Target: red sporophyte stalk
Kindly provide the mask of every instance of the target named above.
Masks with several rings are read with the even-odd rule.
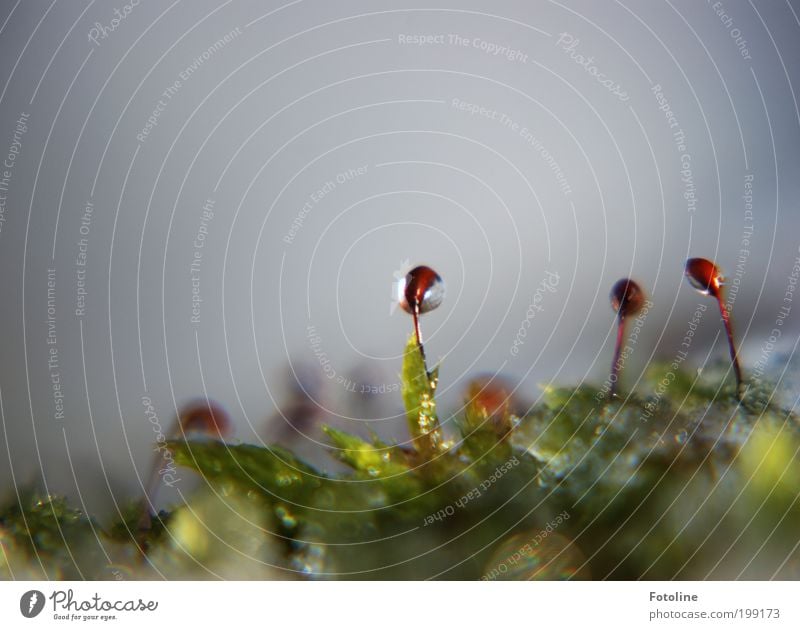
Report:
[[[432,268],[425,266],[417,266],[406,275],[404,284],[400,286],[399,304],[404,310],[412,315],[417,343],[424,362],[425,355],[419,319],[421,314],[434,310],[440,305],[444,297],[445,289],[443,280]]]
[[[729,345],[729,350],[736,381],[736,396],[741,401],[743,390],[743,378],[734,341],[731,319],[723,299],[723,288],[725,280],[721,271],[714,262],[703,258],[689,258],[685,266],[685,275],[692,286],[701,293],[715,298],[719,307]]]
[[[621,368],[620,359],[624,338],[625,322],[627,317],[635,315],[641,311],[645,302],[645,294],[638,284],[629,278],[624,278],[617,281],[613,286],[610,294],[611,304],[617,315],[618,323],[617,335],[614,355],[611,368],[609,398],[613,398],[616,394],[617,384]]]

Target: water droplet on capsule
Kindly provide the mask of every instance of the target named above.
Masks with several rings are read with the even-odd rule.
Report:
[[[398,301],[402,309],[411,314],[422,314],[435,309],[442,303],[445,293],[445,285],[443,280],[432,268],[422,265],[410,270],[405,278],[405,282],[399,285],[399,292]]]
[[[638,284],[630,278],[624,278],[617,281],[613,286],[610,295],[611,303],[614,310],[621,317],[625,317],[635,315],[640,312],[645,302],[645,298],[644,293]]]
[[[700,258],[691,258],[687,260],[685,267],[685,274],[691,286],[703,294],[718,297],[724,284],[724,277],[717,265],[708,259]]]

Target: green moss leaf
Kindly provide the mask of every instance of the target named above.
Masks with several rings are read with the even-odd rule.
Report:
[[[302,575],[317,579],[418,579],[436,576],[462,580],[505,575],[521,579],[575,577],[634,579],[800,578],[800,550],[796,547],[800,508],[800,418],[770,400],[770,385],[753,386],[740,404],[727,385],[725,370],[710,366],[701,373],[681,372],[678,365],[660,392],[663,376],[652,375],[643,397],[633,394],[609,401],[599,389],[584,386],[545,389],[538,404],[523,417],[508,415],[503,389],[472,391],[459,424],[463,440],[454,445],[443,442],[434,399],[438,373],[428,373],[413,336],[404,354],[402,393],[415,448],[391,445],[326,427],[331,454],[350,468],[339,474],[322,474],[286,449],[208,442],[170,442],[177,463],[194,468],[210,482],[174,510],[153,519],[145,538],[130,535],[140,522],[141,504],[133,501],[109,534],[62,500],[28,496],[0,508],[0,574],[4,577],[109,577],[109,571],[137,577],[277,577]],[[244,554],[253,561],[243,564],[236,553]]]
[[[167,444],[173,451],[176,463],[192,468],[209,480],[222,485],[236,485],[271,496],[296,501],[304,501],[312,491],[319,488],[324,477],[312,467],[298,459],[289,451],[281,447],[273,446],[268,448],[251,445],[232,445],[216,441],[189,442],[174,441]]]
[[[327,426],[322,429],[337,449],[334,453],[338,459],[368,478],[384,478],[407,474],[411,469],[405,453],[401,449],[384,444],[377,439],[371,443],[351,434]]]
[[[0,510],[0,575],[21,579],[83,579],[100,571],[104,563],[101,545],[102,530],[82,512],[69,506],[62,497],[43,496],[33,491],[25,491],[17,502],[16,498]]]
[[[409,428],[416,450],[424,456],[429,456],[443,448],[443,437],[436,410],[435,391],[438,381],[438,367],[428,373],[425,363],[414,335],[411,335],[405,349],[402,372],[402,384],[401,391],[406,411]]]

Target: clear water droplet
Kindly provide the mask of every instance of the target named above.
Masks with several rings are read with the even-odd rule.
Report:
[[[700,258],[691,258],[687,260],[685,267],[685,274],[691,286],[704,295],[711,295],[717,297],[724,283],[724,277],[717,265],[708,259]]]
[[[284,527],[290,529],[294,528],[297,524],[297,520],[293,514],[283,505],[278,505],[275,509],[276,516],[278,517]]]
[[[312,579],[325,579],[328,575],[337,572],[327,547],[322,541],[321,530],[315,526],[310,526],[303,529],[293,543],[294,549],[291,554],[290,568]]]
[[[299,571],[303,574],[310,577],[320,577],[324,571],[325,563],[325,550],[323,546],[316,544],[304,544],[301,549],[293,555],[291,562],[291,566],[294,570]]]
[[[594,430],[594,434],[597,436],[600,436],[605,433],[608,427],[606,423],[601,423],[596,426]]]
[[[275,479],[279,486],[285,487],[289,486],[294,482],[294,478],[291,474],[287,473],[281,473],[277,474]]]

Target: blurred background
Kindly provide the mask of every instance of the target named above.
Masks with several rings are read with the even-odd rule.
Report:
[[[5,0],[0,5],[0,263],[3,272],[0,491],[12,497],[14,488],[34,481],[100,512],[143,489],[159,432],[168,433],[178,410],[196,399],[213,399],[230,413],[237,441],[291,443],[308,456],[320,458],[321,421],[402,443],[407,437],[399,390],[400,357],[412,319],[393,305],[394,285],[412,265],[429,264],[443,276],[448,292],[441,308],[422,317],[428,359],[441,362],[440,401],[446,414],[457,413],[466,384],[477,375],[502,374],[531,405],[547,383],[603,383],[610,365],[615,322],[607,294],[617,278],[632,276],[653,301],[624,372],[624,388],[635,390],[641,370],[655,358],[674,359],[699,303],[707,305],[687,359],[699,367],[727,353],[715,307],[685,284],[682,265],[689,255],[712,258],[723,268],[746,373],[760,361],[779,374],[795,350],[800,309],[791,307],[798,246],[800,9],[796,2],[592,1],[413,2],[402,0],[299,0],[279,2]],[[175,487],[162,490],[160,501],[175,500]]]

